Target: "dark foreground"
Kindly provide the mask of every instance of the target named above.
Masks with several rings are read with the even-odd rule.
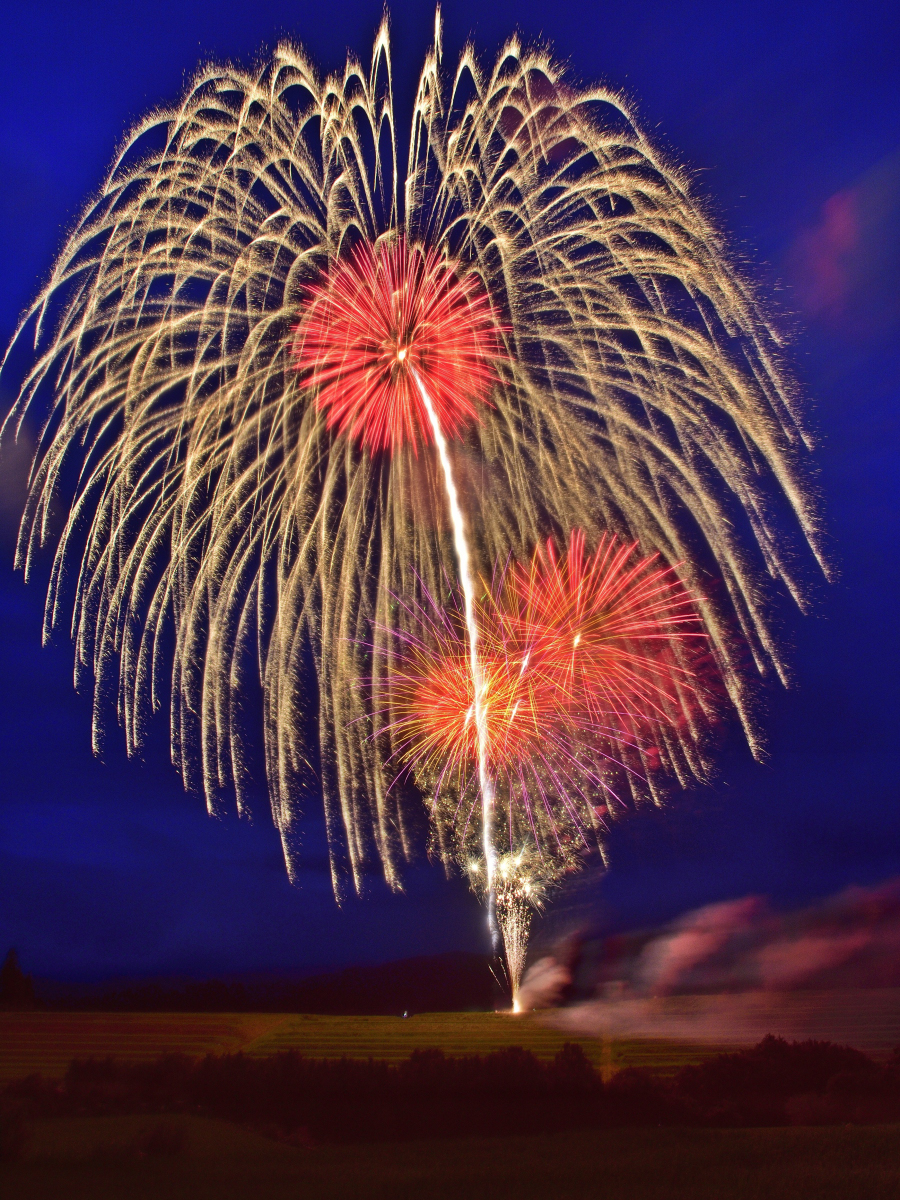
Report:
[[[517,1046],[486,1055],[448,1056],[438,1049],[418,1050],[402,1061],[308,1059],[291,1052],[254,1059],[240,1053],[195,1059],[168,1055],[146,1063],[121,1063],[111,1059],[74,1061],[62,1081],[33,1076],[7,1085],[0,1093],[0,1160],[12,1161],[23,1152],[28,1125],[50,1118],[191,1115],[231,1122],[273,1138],[309,1144],[407,1142],[445,1138],[540,1136],[580,1129],[687,1127],[742,1127],[884,1125],[900,1122],[900,1048],[883,1064],[853,1048],[815,1041],[792,1043],[768,1036],[754,1047],[684,1066],[668,1078],[640,1068],[625,1068],[606,1080],[577,1044],[567,1044],[548,1062]]]
[[[50,1199],[190,1200],[382,1198],[591,1200],[893,1200],[900,1195],[900,1047],[881,1063],[854,1048],[813,1041],[794,1043],[767,1036],[755,1047],[714,1056],[666,1075],[632,1066],[604,1078],[577,1044],[566,1044],[549,1060],[515,1046],[484,1055],[448,1056],[438,1049],[421,1049],[398,1061],[366,1059],[311,1059],[289,1052],[254,1059],[241,1053],[195,1058],[168,1054],[143,1062],[74,1060],[62,1080],[33,1075],[0,1089],[0,1195],[11,1200]]]
[[[284,1145],[222,1121],[179,1114],[161,1119],[136,1116],[65,1118],[35,1122],[25,1159],[0,1166],[0,1192],[12,1200],[106,1200],[235,1200],[258,1196],[270,1200],[404,1200],[428,1196],[430,1200],[563,1200],[873,1200],[894,1200],[900,1192],[900,1126],[727,1129],[615,1129],[517,1137],[309,1147]]]

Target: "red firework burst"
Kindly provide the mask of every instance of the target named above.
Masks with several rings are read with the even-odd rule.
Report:
[[[519,624],[523,637],[534,637],[543,672],[555,682],[556,694],[569,710],[606,727],[617,723],[633,737],[655,720],[679,725],[695,701],[694,675],[698,657],[706,648],[707,638],[693,598],[672,568],[659,565],[658,556],[636,557],[636,545],[622,545],[613,537],[604,537],[594,555],[586,555],[583,532],[577,530],[571,535],[566,554],[560,558],[552,541],[536,549],[528,568],[513,568],[512,602],[505,605],[506,620]]]
[[[575,530],[562,557],[551,542],[537,548],[529,564],[511,566],[488,587],[477,612],[480,663],[484,681],[483,702],[490,746],[490,769],[529,805],[529,791],[580,794],[604,788],[603,767],[641,751],[649,768],[659,766],[649,736],[658,726],[678,726],[689,720],[709,682],[698,678],[700,658],[707,653],[707,638],[693,598],[672,569],[607,536],[593,555],[586,554],[583,533]],[[443,614],[431,622],[429,635],[407,655],[405,667],[396,673],[392,730],[402,755],[413,767],[423,766],[464,780],[474,769],[477,751],[473,685],[461,619]]]
[[[506,357],[496,316],[481,281],[475,273],[460,274],[456,267],[435,251],[408,246],[402,239],[375,247],[363,242],[312,289],[298,325],[292,353],[307,386],[318,389],[317,407],[326,414],[327,424],[363,443],[370,451],[395,450],[407,442],[432,441],[432,432],[416,378],[427,389],[443,433],[450,437],[478,418],[478,405],[488,401],[495,362]]]

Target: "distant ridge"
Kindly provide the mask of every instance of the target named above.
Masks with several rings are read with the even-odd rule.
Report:
[[[40,1007],[62,1011],[224,1012],[305,1012],[342,1015],[399,1015],[407,1013],[493,1010],[499,990],[491,971],[489,957],[463,952],[452,952],[439,955],[417,957],[381,964],[351,967],[311,976],[250,974],[207,979],[173,978],[126,979],[92,984],[71,984],[35,979],[35,990]]]

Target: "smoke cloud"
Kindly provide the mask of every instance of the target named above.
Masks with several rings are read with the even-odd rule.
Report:
[[[900,879],[872,888],[854,888],[790,914],[775,914],[764,898],[753,896],[715,904],[685,914],[659,932],[608,939],[596,977],[595,999],[559,1010],[552,1020],[573,1032],[728,1043],[754,1042],[769,1032],[787,1037],[817,1037],[875,1047],[900,1043],[900,994],[891,990],[900,988]],[[542,977],[553,977],[546,959],[540,964]]]
[[[567,966],[552,956],[547,956],[538,960],[526,970],[518,991],[518,1003],[521,1010],[526,1011],[551,1007],[559,1001],[564,991],[571,981],[571,972]]]

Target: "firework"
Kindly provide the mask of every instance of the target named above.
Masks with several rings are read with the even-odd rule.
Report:
[[[376,250],[365,242],[311,291],[298,327],[294,353],[306,387],[315,391],[317,408],[326,414],[327,425],[356,438],[372,451],[399,449],[405,443],[435,437],[422,396],[423,387],[431,399],[441,431],[450,438],[478,417],[478,402],[487,399],[494,377],[490,362],[503,356],[497,321],[477,275],[458,276],[451,265],[434,250],[410,249],[401,241],[380,243]]]
[[[95,746],[115,711],[134,754],[155,711],[169,706],[173,762],[214,811],[235,794],[242,812],[252,796],[252,727],[243,705],[261,686],[267,783],[289,870],[296,870],[302,796],[322,793],[336,892],[378,862],[392,887],[414,847],[401,789],[391,787],[402,747],[394,721],[372,722],[395,703],[391,696],[429,597],[445,602],[448,579],[469,588],[496,563],[523,562],[551,535],[581,528],[594,548],[605,532],[667,564],[682,563],[728,694],[754,748],[753,676],[784,671],[767,602],[774,580],[802,601],[801,549],[818,544],[805,481],[806,442],[777,336],[686,182],[642,134],[630,105],[605,87],[575,88],[547,52],[510,41],[486,72],[467,49],[455,71],[444,71],[438,31],[418,85],[406,168],[397,163],[388,28],[381,26],[369,70],[352,60],[342,73],[322,79],[301,49],[285,43],[257,72],[214,66],[200,72],[181,102],[140,122],[72,234],[18,336],[37,348],[5,430],[36,419],[41,430],[17,557],[27,574],[42,545],[54,544],[45,633],[72,618],[78,686],[93,687]],[[666,724],[659,743],[636,737],[621,792],[658,797],[668,772],[685,782],[706,769],[701,736],[689,720]],[[647,665],[621,659],[617,683],[587,688],[606,652],[596,638],[569,672],[589,700],[583,719],[625,721],[619,693],[638,676],[662,713],[674,696]],[[474,703],[481,660],[492,685],[490,646],[468,637]],[[413,282],[403,320],[388,305],[392,272]],[[534,616],[557,570],[545,553],[534,573]],[[512,743],[489,747],[488,710],[481,755],[516,756]],[[408,342],[406,316],[421,330]]]
[[[552,540],[537,548],[527,565],[510,564],[483,588],[472,622],[456,606],[441,610],[434,604],[419,615],[420,638],[410,644],[393,674],[390,734],[423,793],[431,796],[437,846],[453,847],[476,890],[487,892],[501,926],[514,1005],[525,958],[531,910],[544,886],[574,866],[582,852],[597,848],[598,837],[652,751],[658,769],[673,745],[692,749],[694,776],[702,771],[702,741],[716,711],[715,674],[707,660],[707,638],[694,600],[674,571],[605,535],[594,555],[586,555],[583,532],[574,530],[561,559]],[[478,630],[479,675],[473,675],[467,646],[471,624]],[[485,812],[484,779],[490,780],[490,810]],[[484,859],[478,858],[475,844],[480,831]],[[507,844],[498,848],[494,825]],[[490,829],[491,860],[484,834]]]
[[[706,637],[695,601],[674,570],[635,554],[636,546],[619,545],[614,537],[603,536],[595,555],[585,558],[584,534],[578,529],[571,535],[565,559],[559,560],[552,540],[536,550],[528,569],[516,571],[513,606],[506,602],[504,620],[518,627],[521,644],[566,709],[582,709],[588,722],[603,728],[613,722],[634,736],[657,721],[676,725],[689,718],[699,698],[693,685],[697,658],[705,649]],[[702,769],[696,760],[695,774]]]
[[[519,992],[526,961],[529,934],[534,911],[541,907],[544,899],[540,873],[541,863],[520,849],[515,855],[507,854],[500,857],[497,864],[497,908],[499,925],[502,931],[508,980],[513,1012],[520,1012]]]
[[[716,712],[715,674],[708,665],[708,642],[694,601],[673,571],[605,537],[594,554],[586,557],[583,534],[575,530],[561,560],[552,541],[538,548],[524,568],[512,563],[482,587],[483,595],[475,610],[488,760],[485,769],[494,786],[499,847],[509,864],[529,846],[531,880],[555,878],[581,849],[595,848],[607,816],[614,815],[651,750],[659,766],[672,771],[674,747],[690,750],[694,774],[702,771],[703,739]],[[440,608],[434,603],[417,614],[418,637],[409,639],[393,669],[390,705],[384,716],[398,754],[432,803],[439,846],[458,845],[461,863],[473,874],[482,870],[476,844],[481,828],[476,814],[481,790],[475,687],[469,661],[465,620],[458,604]]]
[[[499,953],[500,931],[495,918],[494,879],[496,859],[493,843],[493,783],[488,771],[489,742],[483,704],[484,683],[479,652],[469,545],[446,440],[477,415],[476,399],[484,400],[494,378],[490,363],[503,357],[496,318],[476,275],[459,276],[434,251],[410,250],[402,240],[357,248],[348,263],[338,263],[323,284],[313,290],[298,330],[295,354],[307,388],[316,389],[316,406],[326,414],[327,425],[360,440],[370,451],[396,450],[409,441],[415,450],[417,434],[434,440],[444,481],[463,596],[468,647],[467,668],[473,687],[473,726],[476,731],[489,920],[495,951]]]

